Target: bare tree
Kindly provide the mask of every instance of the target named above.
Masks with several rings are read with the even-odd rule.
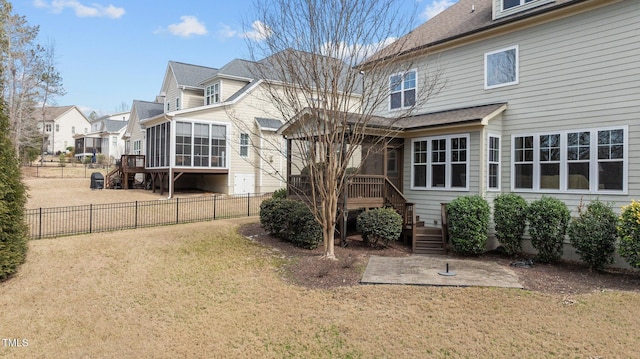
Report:
[[[62,96],[66,93],[62,85],[62,78],[55,66],[55,44],[51,42],[44,48],[43,48],[41,61],[42,65],[38,87],[40,91],[40,98],[42,114],[42,138],[41,163],[43,160],[45,143],[45,110],[48,105],[56,103],[52,101],[52,96]],[[52,133],[52,143],[55,147],[55,123]]]
[[[39,26],[30,26],[24,16],[13,14],[11,4],[4,0],[0,0],[0,63],[5,70],[1,79],[3,86],[2,96],[7,105],[7,112],[10,123],[10,137],[17,153],[26,148],[39,148],[40,139],[37,129],[38,118],[34,112],[39,103],[45,107],[51,100],[51,96],[64,94],[61,84],[61,77],[55,69],[54,45],[42,46],[36,43],[39,30]]]
[[[334,259],[334,236],[341,196],[350,173],[347,168],[361,165],[353,159],[366,156],[396,135],[398,130],[397,121],[411,114],[413,109],[442,87],[441,72],[421,70],[420,92],[406,100],[402,110],[394,112],[393,118],[379,117],[388,107],[390,90],[406,79],[405,74],[419,66],[402,57],[403,41],[398,39],[413,27],[412,14],[403,13],[397,0],[256,0],[255,5],[257,17],[247,30],[250,54],[255,61],[252,71],[256,77],[264,81],[265,97],[285,122],[284,133],[292,146],[289,160],[307,173],[311,191],[306,191],[289,183],[289,187],[303,197],[323,229],[324,257]],[[362,152],[366,140],[368,150]]]

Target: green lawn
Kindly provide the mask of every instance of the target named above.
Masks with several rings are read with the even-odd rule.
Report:
[[[236,225],[257,219],[249,218],[31,241],[28,259],[14,278],[0,284],[0,338],[26,339],[27,346],[10,346],[14,341],[0,341],[0,357],[95,358],[218,358],[382,358],[497,357],[624,358],[637,357],[640,344],[640,292],[597,292],[568,298],[520,290],[488,288],[451,288],[416,286],[360,286],[326,290],[311,290],[291,285],[281,279],[281,265],[286,259],[279,253],[253,243],[235,233]]]

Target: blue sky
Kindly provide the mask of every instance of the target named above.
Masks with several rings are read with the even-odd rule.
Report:
[[[129,107],[134,99],[152,101],[159,92],[168,61],[177,61],[219,68],[235,58],[249,58],[245,38],[252,35],[243,32],[243,24],[253,22],[248,17],[252,10],[252,0],[217,1],[205,0],[185,0],[177,2],[162,1],[46,0],[11,0],[14,14],[25,16],[31,26],[40,25],[39,44],[54,44],[57,67],[62,76],[66,95],[55,99],[58,105],[77,105],[88,115],[92,110],[104,115],[116,112],[124,101]],[[425,21],[457,0],[403,0],[409,10],[417,6],[419,22]]]

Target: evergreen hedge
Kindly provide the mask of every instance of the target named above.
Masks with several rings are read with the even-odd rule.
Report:
[[[27,229],[24,222],[24,215],[26,200],[26,189],[21,180],[21,173],[13,144],[7,135],[9,131],[9,122],[4,109],[4,103],[0,102],[0,280],[4,279],[16,272],[20,264],[24,263],[27,250]]]

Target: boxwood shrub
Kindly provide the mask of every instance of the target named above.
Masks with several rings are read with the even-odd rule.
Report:
[[[282,199],[286,199],[287,197],[287,189],[285,188],[281,188],[273,192],[272,198]]]
[[[617,217],[611,206],[596,200],[587,205],[585,212],[579,206],[579,217],[572,219],[568,227],[568,233],[571,243],[580,257],[582,261],[589,265],[592,270],[602,270],[606,264],[613,264],[613,258],[617,236]]]
[[[631,266],[635,268],[640,268],[640,203],[634,200],[630,205],[623,207],[619,220],[619,224],[617,230],[619,238],[619,253],[627,262]]]
[[[402,217],[393,208],[378,208],[362,212],[357,218],[356,223],[356,227],[357,231],[362,233],[363,240],[377,247],[380,240],[386,245],[391,241],[398,239],[402,231]]]
[[[272,235],[292,243],[297,246],[310,249],[315,249],[322,240],[322,231],[321,227],[307,206],[303,202],[285,199],[273,198],[263,201],[260,207],[260,221],[263,228]]]
[[[510,193],[498,195],[494,200],[494,218],[496,237],[505,250],[506,254],[510,255],[514,255],[522,250],[522,240],[527,222],[527,211],[528,205],[525,199],[516,194]]]
[[[485,251],[490,213],[490,209],[487,201],[479,195],[471,195],[459,197],[447,204],[448,226],[449,236],[454,250],[462,254],[469,255],[478,255]]]
[[[543,263],[547,263],[556,261],[561,258],[563,251],[563,243],[570,218],[570,213],[565,203],[555,198],[544,196],[541,198],[531,203],[527,212],[527,217],[529,224],[529,232],[531,239],[531,245],[539,252],[536,256],[537,260]]]

